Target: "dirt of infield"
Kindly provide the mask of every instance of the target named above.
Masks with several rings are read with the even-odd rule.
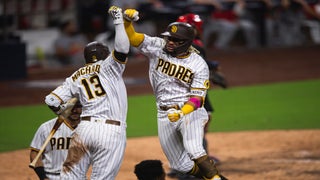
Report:
[[[298,180],[313,180],[320,179],[320,129],[314,130],[295,130],[263,131],[219,133],[209,133],[208,136],[210,153],[220,158],[222,162],[219,168],[224,175],[232,180],[256,180],[260,179],[285,180],[293,179]],[[213,60],[219,60],[231,88],[237,86],[289,81],[315,79],[320,79],[320,46],[257,50],[244,52],[240,51],[213,53],[209,53],[209,57]],[[67,77],[75,69],[69,68],[62,69],[30,69],[28,78],[23,80],[0,82],[0,94],[5,95],[0,98],[0,106],[25,105],[43,103],[43,98],[52,88],[33,88],[22,86],[21,83],[37,80],[43,80]],[[133,170],[135,164],[146,159],[161,159],[165,168],[168,172],[168,163],[160,147],[157,137],[145,137],[143,138],[129,138],[123,163],[116,180],[136,180]],[[0,170],[0,180],[33,180],[38,178],[28,166],[29,162],[28,150],[24,149],[11,152],[0,153],[0,163],[4,165]],[[147,62],[142,58],[138,60],[129,62],[124,76],[128,78],[138,78],[143,82],[127,86],[129,96],[144,93],[151,93],[151,89],[148,83]]]
[[[288,131],[271,131],[249,132],[215,133],[208,134],[208,139],[210,143],[209,151],[221,159],[222,163],[218,167],[223,174],[231,180],[262,180],[260,179],[271,180],[318,180],[320,176],[320,130],[300,130],[294,131],[290,130]],[[160,147],[157,137],[147,137],[143,138],[129,138],[123,163],[116,180],[132,180],[136,179],[133,170],[135,164],[146,159],[161,159],[167,172],[168,170],[168,163]],[[6,153],[0,153],[0,163],[6,166],[0,169],[1,180],[35,180],[37,177],[32,169],[28,168],[29,160],[28,155],[29,151],[25,149]],[[172,180],[168,177],[167,180]]]

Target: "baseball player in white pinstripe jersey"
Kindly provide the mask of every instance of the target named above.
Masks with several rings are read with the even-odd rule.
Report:
[[[126,127],[127,105],[127,97],[126,88],[122,77],[127,59],[130,45],[123,24],[122,9],[118,7],[113,6],[109,8],[109,14],[112,16],[115,27],[115,40],[114,49],[110,54],[107,47],[100,43],[96,42],[89,43],[85,48],[84,53],[86,61],[86,65],[75,72],[65,80],[65,82],[46,97],[45,101],[54,111],[59,112],[61,108],[60,104],[73,97],[78,98],[83,107],[80,123],[73,134],[67,158],[63,165],[63,169],[61,173],[61,179],[76,180],[84,180],[90,164],[92,167],[91,180],[114,180],[120,168],[123,158],[126,145]]]
[[[126,31],[130,41],[130,44],[137,48],[149,58],[149,77],[156,99],[158,123],[158,133],[161,146],[169,162],[172,169],[204,179],[211,179],[218,180],[225,179],[217,170],[213,161],[208,156],[203,146],[204,126],[208,120],[208,116],[206,111],[203,106],[203,102],[209,85],[209,70],[205,61],[191,45],[195,35],[194,29],[190,24],[179,22],[171,23],[167,28],[166,32],[161,34],[163,38],[157,37],[151,37],[145,34],[135,32],[132,22],[139,19],[138,12],[134,9],[127,9],[124,13]]]
[[[67,156],[67,152],[69,147],[72,133],[74,129],[79,124],[80,120],[80,116],[82,108],[78,101],[73,108],[69,117],[67,117],[67,124],[63,122],[50,140],[49,144],[46,147],[44,152],[43,152],[42,156],[37,163],[37,165],[34,169],[40,180],[50,179],[51,180],[58,180],[59,178],[62,165],[65,160]],[[57,117],[47,121],[40,125],[33,138],[30,145],[30,161],[32,162],[35,157],[47,138],[54,125],[58,118]]]

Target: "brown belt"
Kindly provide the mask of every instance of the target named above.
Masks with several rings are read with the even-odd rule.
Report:
[[[169,106],[159,106],[160,109],[164,111],[166,111],[173,108],[174,109],[180,110],[178,109],[180,109],[179,105],[171,105]]]
[[[58,176],[61,174],[59,173],[55,173],[49,172],[45,172],[45,174],[53,175]]]
[[[120,121],[112,120],[106,119],[108,120],[103,121],[107,124],[110,124],[120,126]],[[81,120],[86,121],[91,121],[91,117],[87,116],[83,117],[81,117]],[[99,120],[95,120],[92,122],[99,122]]]

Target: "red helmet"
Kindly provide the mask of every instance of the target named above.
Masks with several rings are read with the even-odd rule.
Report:
[[[191,24],[198,32],[200,35],[202,32],[202,30],[203,22],[199,15],[192,13],[187,13],[189,14],[185,14],[178,17],[177,22],[185,22]]]

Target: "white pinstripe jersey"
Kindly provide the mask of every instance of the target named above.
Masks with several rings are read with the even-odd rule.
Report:
[[[164,39],[157,37],[151,37],[144,34],[144,42],[138,47],[145,55],[149,57],[149,78],[155,94],[158,108],[157,118],[159,141],[160,139],[161,146],[170,164],[170,168],[172,168],[182,172],[189,172],[194,165],[194,161],[192,160],[200,157],[206,154],[202,144],[203,142],[203,135],[204,125],[207,121],[208,117],[207,113],[203,107],[199,108],[191,113],[184,116],[178,121],[173,123],[168,120],[167,111],[161,110],[160,106],[165,106],[178,105],[181,107],[190,97],[192,95],[205,97],[207,89],[209,88],[209,70],[207,64],[203,58],[193,51],[187,56],[179,58],[170,56],[163,49],[166,43]]]
[[[122,77],[125,67],[125,63],[115,60],[113,53],[104,60],[101,60],[93,64],[90,64],[80,68],[69,77],[65,81],[62,85],[56,88],[52,93],[59,97],[64,102],[73,97],[77,97],[82,105],[82,112],[81,117],[88,116],[98,119],[110,119],[120,121],[125,123],[127,111],[127,94],[125,84]]]
[[[72,131],[65,123],[62,123],[58,130],[56,132],[50,140],[50,141],[46,147],[44,152],[42,161],[46,172],[55,173],[60,173],[62,166],[63,163],[67,156],[67,152],[69,147]],[[37,150],[39,151],[42,146],[49,135],[57,119],[58,118],[54,118],[40,125],[33,138],[30,145],[30,149]]]
[[[151,37],[145,34],[145,38],[142,44],[138,47],[145,55],[149,57],[149,73],[150,81],[154,91],[156,98],[158,106],[163,105],[167,105],[180,104],[188,101],[190,95],[193,95],[205,97],[206,92],[209,87],[209,70],[207,65],[205,61],[201,56],[194,52],[187,56],[182,58],[173,57],[164,52],[163,49],[165,45],[165,40],[161,38],[157,37]]]

